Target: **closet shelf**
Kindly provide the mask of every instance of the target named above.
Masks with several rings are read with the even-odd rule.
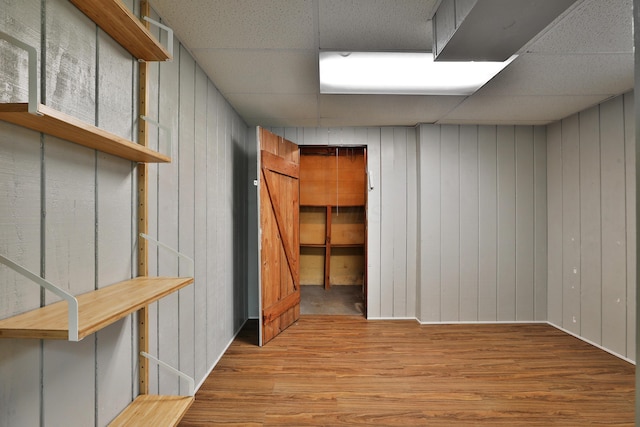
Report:
[[[0,108],[0,119],[18,125],[76,143],[80,145],[136,162],[151,163],[163,163],[172,161],[170,157],[84,122],[72,116],[65,114],[43,104],[38,104],[38,115],[29,113],[27,103],[1,103]]]
[[[194,401],[194,397],[190,396],[179,396],[153,395],[146,394],[140,395],[109,424],[109,427],[115,427],[156,426],[160,427],[177,425]]]
[[[171,59],[171,55],[128,8],[119,0],[70,0],[73,4],[136,58],[145,61],[163,61]]]
[[[79,340],[176,291],[192,283],[194,279],[190,277],[137,277],[77,296],[78,306],[78,336]],[[21,314],[0,321],[0,338],[24,338],[69,340],[68,319],[68,309],[66,301],[61,301]]]

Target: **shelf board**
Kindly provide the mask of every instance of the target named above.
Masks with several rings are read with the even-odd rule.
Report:
[[[77,296],[79,308],[79,340],[152,303],[192,283],[194,278],[186,277],[139,277],[134,279],[124,281],[90,292]],[[68,310],[66,301],[61,301],[9,318],[0,320],[0,338],[23,338],[67,340],[69,336],[68,331]]]
[[[150,32],[142,22],[119,0],[70,0],[73,4],[136,58],[147,61],[163,61],[171,59],[171,55]]]
[[[72,116],[62,113],[43,104],[38,105],[39,115],[28,113],[28,103],[1,103],[0,108],[0,119],[15,124],[40,132],[73,142],[80,145],[136,162],[151,163],[163,163],[172,161],[170,157],[84,122]]]
[[[176,426],[194,401],[194,397],[188,396],[177,396],[155,395],[144,394],[140,395],[109,424],[109,427],[115,427],[152,426],[156,427],[171,426]]]
[[[322,248],[326,247],[326,244],[322,244],[304,243],[300,243],[300,247],[307,247]]]

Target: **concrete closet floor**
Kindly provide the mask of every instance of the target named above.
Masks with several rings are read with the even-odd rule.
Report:
[[[363,303],[362,286],[356,285],[336,285],[327,290],[319,285],[301,285],[301,300],[300,313],[303,315],[318,314],[331,315],[363,315]]]

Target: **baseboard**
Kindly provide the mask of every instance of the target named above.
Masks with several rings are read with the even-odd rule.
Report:
[[[636,365],[636,362],[611,350],[606,348],[601,345],[594,342],[588,339],[574,333],[564,328],[552,323],[548,321],[544,322],[551,326],[559,330],[591,345],[604,351],[625,361],[634,365]]]
[[[398,320],[412,320],[417,321],[419,320],[415,317],[367,317],[364,319],[369,320],[391,320],[389,321]]]
[[[215,361],[199,383],[195,386],[195,392],[197,392],[219,362],[242,329],[249,319],[246,319],[243,323],[234,334],[233,336],[224,349]]]
[[[531,320],[525,321],[466,321],[423,321],[417,320],[422,325],[453,325],[457,324],[466,325],[475,325],[508,324],[547,324],[547,321],[535,321]]]

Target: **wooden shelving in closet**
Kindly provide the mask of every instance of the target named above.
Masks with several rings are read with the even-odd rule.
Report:
[[[302,146],[300,159],[300,224],[301,284],[322,284],[327,290],[333,284],[363,285],[366,253],[366,218],[365,214],[366,196],[366,160],[363,148],[336,147],[312,147]]]

